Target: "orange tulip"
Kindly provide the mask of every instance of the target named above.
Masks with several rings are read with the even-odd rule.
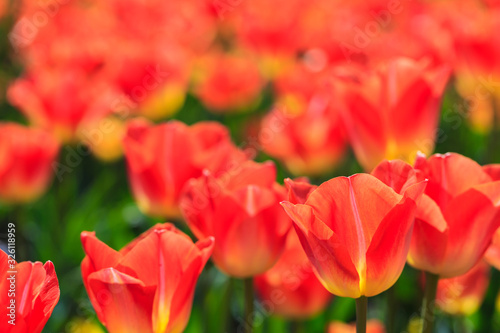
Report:
[[[0,123],[0,201],[15,203],[24,203],[32,201],[38,198],[47,189],[52,177],[52,165],[55,161],[59,148],[58,144],[52,136],[40,130],[36,129],[27,128],[21,125],[12,123]]]
[[[231,276],[243,278],[250,277],[263,273],[274,265],[283,251],[291,222],[278,203],[285,198],[285,190],[275,182],[276,176],[276,168],[272,162],[259,164],[252,161],[248,161],[218,177],[207,171],[198,179],[189,181],[180,202],[180,206],[188,226],[198,238],[213,236],[216,240],[213,256],[213,260],[219,269]]]
[[[327,332],[330,333],[356,333],[356,328],[355,324],[347,324],[342,322],[334,321],[329,324]],[[366,333],[385,333],[385,327],[380,321],[375,319],[367,320]]]
[[[408,260],[410,265],[443,278],[450,278],[462,275],[471,269],[481,258],[490,244],[495,231],[500,225],[500,181],[492,181],[491,177],[474,161],[461,155],[453,153],[449,153],[444,155],[436,154],[427,159],[422,155],[418,156],[415,165],[419,179],[427,178],[429,181],[425,194],[419,204]]]
[[[196,282],[212,251],[214,240],[209,238],[194,244],[189,237],[178,230],[171,224],[157,224],[119,251],[115,251],[97,239],[94,232],[82,232],[81,239],[86,256],[81,265],[82,275],[85,287],[99,319],[111,333],[139,332],[144,333],[159,333],[182,332],[187,324],[190,315]]]
[[[156,216],[175,217],[179,216],[178,202],[181,190],[189,179],[198,177],[202,174],[202,170],[206,169],[216,174],[221,173],[247,158],[245,154],[237,149],[231,141],[227,129],[218,123],[208,122],[201,122],[190,127],[178,121],[173,121],[155,126],[141,120],[130,121],[124,140],[124,150],[128,165],[128,171],[129,179],[134,196],[140,208],[144,213]]]
[[[439,117],[440,102],[449,74],[449,69],[445,66],[434,68],[424,61],[416,61],[406,58],[396,58],[372,70],[361,68],[357,71],[352,80],[345,80],[343,84],[338,85],[343,89],[343,100],[346,108],[342,114],[346,129],[358,161],[366,170],[371,171],[381,160],[399,158],[412,163],[418,150],[428,153],[433,151]]]
[[[478,310],[483,300],[487,290],[489,281],[490,266],[483,261],[481,261],[465,274],[454,278],[439,280],[438,285],[436,301],[437,306],[443,311],[449,314],[466,316],[470,315]]]
[[[493,266],[500,271],[500,229],[497,229],[492,239],[492,244],[487,250],[485,254],[485,258],[489,264]],[[500,181],[500,164],[491,164],[483,166],[483,170],[495,181]]]
[[[59,299],[60,294],[59,285],[53,263],[48,260],[44,265],[40,262],[23,262],[17,263],[13,260],[4,252],[0,250],[0,304],[2,304],[2,319],[0,322],[0,331],[4,333],[41,333]]]
[[[416,200],[420,198],[425,188],[425,181],[408,188],[402,196],[376,178],[366,174],[358,174],[350,177],[340,177],[329,180],[310,193],[303,205],[284,201],[282,205],[293,221],[301,243],[315,270],[316,275],[327,289],[335,295],[354,298],[377,295],[391,287],[399,277],[406,261],[416,209]]]
[[[288,237],[285,249],[279,260],[272,268],[262,275],[256,276],[254,282],[256,291],[262,301],[273,300],[276,294],[280,295],[280,302],[274,302],[272,314],[292,319],[297,318],[306,318],[314,316],[324,310],[332,298],[331,293],[326,290],[314,274],[310,263],[300,244],[299,240],[295,232],[291,231]]]

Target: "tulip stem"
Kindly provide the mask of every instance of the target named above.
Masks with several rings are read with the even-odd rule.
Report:
[[[247,333],[253,333],[254,299],[253,278],[251,277],[244,279],[244,284],[245,306],[245,318],[244,316],[246,330],[244,331]]]
[[[425,272],[425,287],[424,298],[422,308],[422,312],[421,314],[422,318],[421,333],[430,333],[433,331],[434,323],[434,308],[436,295],[439,276],[435,274],[429,272]]]
[[[359,333],[366,333],[367,311],[367,297],[365,296],[360,296],[362,297],[355,299],[356,305],[356,332]]]

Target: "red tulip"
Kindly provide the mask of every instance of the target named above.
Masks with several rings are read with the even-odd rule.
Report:
[[[130,243],[119,251],[115,251],[97,239],[94,232],[82,232],[81,239],[86,256],[81,265],[82,275],[86,290],[100,320],[106,327],[110,333],[124,333],[128,332],[157,333],[182,332],[187,324],[190,315],[196,282],[213,249],[213,239],[209,238],[194,244],[189,237],[178,230],[171,224],[157,224]]]
[[[276,293],[280,293],[282,301],[278,302],[274,302],[273,307],[274,313],[281,316],[291,318],[305,318],[310,317],[322,311],[331,299],[331,295],[323,286],[314,274],[312,266],[300,244],[297,234],[292,230],[289,234],[284,252],[278,261],[272,268],[262,275],[258,276],[254,279],[257,292],[262,300],[271,300]],[[294,183],[287,178],[286,182],[289,192],[289,200],[296,203],[304,203],[308,193],[317,187],[305,182],[300,182]]]
[[[444,155],[436,154],[427,159],[422,155],[418,156],[415,165],[419,179],[427,178],[429,182],[424,195],[419,204],[408,260],[409,264],[417,268],[438,275],[443,278],[449,278],[463,275],[473,267],[481,258],[490,244],[495,231],[500,225],[500,181],[492,181],[491,177],[474,161],[461,155],[453,153],[449,153]]]
[[[13,260],[4,252],[0,250],[0,304],[2,304],[2,319],[0,322],[0,331],[4,333],[41,333],[59,299],[60,294],[59,285],[53,263],[48,260],[44,265],[40,262],[23,262],[17,263]]]
[[[483,261],[481,261],[465,274],[454,278],[446,279],[439,279],[436,301],[437,306],[443,311],[452,315],[460,315],[465,316],[470,315],[478,310],[483,300],[487,290],[489,282],[490,267]]]
[[[327,332],[330,333],[356,333],[356,328],[355,324],[347,324],[342,322],[334,321],[329,324]],[[383,324],[379,321],[375,319],[367,320],[366,333],[386,333],[385,328]]]
[[[213,236],[216,240],[213,256],[213,260],[219,269],[231,276],[238,277],[249,277],[264,273],[274,265],[283,251],[291,222],[278,204],[285,198],[285,190],[275,182],[276,176],[276,168],[272,162],[259,164],[252,161],[248,161],[218,177],[207,171],[198,179],[189,181],[180,202],[180,206],[188,226],[198,238]]]
[[[399,158],[412,163],[418,150],[428,153],[433,151],[439,117],[441,96],[449,76],[449,71],[447,67],[432,67],[426,62],[422,61],[418,62],[407,58],[397,58],[372,70],[364,68],[359,69],[353,80],[345,80],[343,100],[345,104],[343,119],[352,145],[357,158],[361,165],[367,170],[372,170],[381,160]]]
[[[221,173],[247,158],[245,154],[237,149],[231,141],[227,129],[218,123],[210,122],[201,122],[190,127],[178,121],[173,121],[155,126],[141,120],[130,121],[124,141],[124,148],[128,166],[129,181],[136,201],[143,212],[151,215],[167,217],[177,217],[179,213],[178,202],[181,190],[189,179],[198,177],[202,174],[202,170],[206,169],[216,174]]]
[[[310,193],[303,205],[284,201],[282,205],[293,221],[301,243],[315,270],[316,274],[325,287],[332,293],[339,296],[357,298],[364,296],[374,296],[386,290],[394,284],[402,272],[408,252],[416,207],[416,201],[424,191],[425,181],[409,187],[402,196],[371,175],[359,174],[349,177],[340,177],[329,180]]]
[[[38,198],[47,189],[52,177],[52,165],[55,161],[59,148],[58,144],[52,136],[40,130],[36,129],[27,128],[21,125],[12,123],[0,123],[0,201],[4,201],[14,203],[23,203],[32,201]]]

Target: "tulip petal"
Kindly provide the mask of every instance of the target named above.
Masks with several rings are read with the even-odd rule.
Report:
[[[450,227],[450,239],[453,239],[453,243],[449,243],[446,252],[446,262],[442,269],[442,277],[449,278],[464,274],[478,262],[490,244],[494,233],[500,226],[500,181],[496,181],[476,186],[466,191],[454,199],[447,210],[443,214]]]
[[[305,181],[292,180],[288,178],[284,180],[288,195],[288,201],[294,204],[301,204],[305,203],[308,197],[317,187],[317,186],[311,184]]]
[[[366,274],[366,291],[362,291],[367,296],[374,296],[390,288],[398,279],[404,267],[409,249],[416,210],[416,201],[424,192],[426,183],[422,182],[412,186],[408,189],[403,200],[392,209],[384,218],[373,237],[366,254],[367,267]]]
[[[54,266],[52,262],[47,261],[43,267],[43,272],[39,268],[40,272],[38,274],[44,275],[45,277],[43,282],[34,301],[32,310],[30,316],[30,332],[37,333],[41,333],[59,299],[60,293],[59,285]]]
[[[491,181],[491,178],[483,170],[481,166],[474,161],[464,156],[454,153],[448,153],[444,155],[436,154],[428,159],[425,165],[422,160],[419,164],[418,168],[426,167],[426,176],[429,180],[426,192],[437,204],[444,211],[452,199],[473,186]]]
[[[318,187],[307,199],[306,204],[312,207],[317,218],[325,222],[332,231],[344,240],[352,259],[359,271],[363,270],[367,246],[370,244],[371,240],[383,217],[401,200],[401,196],[389,187],[373,176],[365,174],[358,174],[348,178],[340,177],[329,180]]]
[[[406,189],[413,184],[417,183],[417,179],[416,172],[412,166],[401,160],[385,160],[379,164],[370,174],[375,177],[393,189],[399,194],[403,194]]]
[[[155,287],[146,287],[141,281],[120,272],[113,268],[107,268],[90,274],[88,278],[89,289],[94,295],[102,311],[102,316],[99,317],[100,321],[104,324],[110,333],[122,333],[153,332],[151,325],[152,309]]]
[[[249,185],[255,185],[264,188],[269,188],[273,186],[276,178],[276,168],[273,162],[269,161],[262,163],[257,163],[252,161],[248,161],[243,163],[238,167],[230,171],[227,177],[220,177],[220,181],[225,183],[225,189],[231,192],[245,187]]]
[[[87,276],[92,273],[103,268],[115,266],[121,256],[119,252],[114,250],[104,243],[99,240],[95,235],[95,232],[87,232],[85,231],[81,233],[81,240],[83,248],[86,254],[88,259],[89,267],[86,267],[85,271],[82,270],[83,279],[85,282]]]
[[[272,191],[266,188],[259,187],[255,185],[249,185],[245,187],[232,193],[234,197],[236,202],[246,211],[249,216],[256,216],[258,213],[267,208],[271,205],[275,204],[275,193]]]
[[[483,170],[495,181],[500,180],[500,164],[489,164],[491,165],[487,165],[483,166]]]
[[[304,250],[314,269],[316,275],[326,289],[335,295],[356,298],[361,295],[359,287],[359,276],[355,266],[352,261],[347,248],[340,238],[320,219],[315,217],[312,207],[300,204],[294,205],[288,202],[283,202],[282,205],[294,222],[295,229]]]
[[[497,229],[493,237],[492,243],[491,245],[487,250],[485,254],[485,258],[489,264],[496,268],[498,270],[500,270],[500,229]]]

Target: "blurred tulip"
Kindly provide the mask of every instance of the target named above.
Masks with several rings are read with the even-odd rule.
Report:
[[[21,125],[13,123],[0,123],[0,201],[4,201],[10,203],[24,203],[32,201],[38,198],[48,187],[52,178],[52,166],[56,159],[59,148],[58,144],[52,136],[40,130],[25,127]]]
[[[28,73],[22,78],[18,79],[9,87],[8,96],[10,103],[19,108],[32,124],[47,130],[62,142],[67,143],[75,140],[77,131],[80,126],[100,119],[111,112],[111,102],[106,93],[107,86],[104,81],[96,77],[88,76],[83,70],[50,69],[38,68]]]
[[[194,78],[194,93],[202,102],[207,107],[212,110],[217,112],[232,111],[243,111],[256,105],[259,99],[261,90],[265,82],[259,71],[256,61],[250,57],[237,54],[225,54],[218,52],[213,52],[199,61],[199,68]]]
[[[178,202],[181,190],[189,179],[198,177],[202,174],[202,170],[206,169],[215,174],[223,173],[235,164],[246,160],[245,154],[232,143],[228,131],[224,126],[214,122],[202,122],[189,126],[177,121],[172,121],[154,126],[142,120],[134,120],[129,123],[124,140],[124,149],[128,167],[129,181],[136,201],[142,211],[150,215],[166,217],[180,217],[180,212],[178,206]]]
[[[329,324],[327,331],[327,333],[356,333],[356,328],[355,324],[348,324],[338,321],[334,321]],[[366,333],[386,333],[385,328],[383,324],[379,320],[375,319],[367,320]]]
[[[207,170],[199,179],[189,181],[181,198],[180,205],[186,222],[197,238],[213,236],[216,240],[213,256],[213,260],[220,270],[233,277],[245,278],[264,273],[274,265],[280,256],[285,246],[287,236],[292,223],[279,205],[286,195],[284,189],[276,183],[276,169],[272,161],[261,164],[251,161],[247,161],[218,177]]]
[[[425,61],[416,61],[406,58],[396,58],[372,70],[360,68],[352,78],[343,80],[339,85],[344,92],[342,98],[346,108],[342,113],[347,132],[354,150],[356,157],[365,170],[370,171],[382,160],[398,158],[412,163],[418,150],[428,153],[433,152],[439,118],[441,98],[449,76],[449,68],[444,66],[434,67]]]
[[[332,298],[331,293],[326,290],[314,274],[310,263],[304,251],[301,246],[295,231],[290,231],[285,248],[285,249],[279,260],[272,268],[262,275],[256,276],[254,281],[256,290],[261,300],[265,301],[273,298],[276,293],[282,295],[283,302],[273,304],[273,314],[287,318],[294,319],[311,317],[319,313],[324,310]]]
[[[421,196],[425,188],[425,182],[419,183],[407,189],[403,195],[398,194],[392,189],[371,175],[359,174],[349,177],[340,177],[329,180],[310,193],[304,205],[284,201],[282,205],[293,220],[302,245],[315,270],[316,274],[325,287],[333,294],[344,297],[359,298],[363,296],[374,296],[390,288],[400,276],[406,261],[416,209],[416,202]]]
[[[81,239],[86,256],[81,265],[82,275],[86,290],[99,319],[106,327],[110,333],[124,333],[128,332],[157,333],[182,332],[187,324],[190,315],[196,282],[212,251],[214,242],[212,237],[194,244],[188,236],[178,230],[171,224],[157,224],[127,245],[119,251],[115,251],[97,239],[94,232],[82,232]]]
[[[454,278],[439,280],[438,285],[436,301],[437,306],[443,311],[449,314],[457,316],[467,316],[472,314],[478,310],[483,300],[487,290],[489,281],[490,266],[483,261],[481,261],[465,274]]]
[[[276,85],[280,98],[276,107],[262,119],[259,140],[263,150],[269,155],[282,161],[291,172],[296,175],[320,175],[333,170],[342,160],[345,150],[346,140],[339,113],[331,97],[332,93],[324,74],[313,73],[305,68],[299,67],[292,72],[282,75]]]
[[[48,260],[44,265],[40,262],[24,262],[16,263],[4,252],[0,250],[0,302],[2,305],[2,319],[0,322],[0,331],[6,333],[41,333],[59,299],[60,294],[59,285],[53,263]]]
[[[492,181],[491,177],[474,161],[461,155],[453,153],[449,153],[444,155],[436,154],[426,159],[424,155],[419,155],[415,163],[415,168],[420,179],[429,179],[425,194],[419,204],[408,260],[409,264],[416,268],[437,275],[442,278],[450,278],[462,275],[468,271],[479,261],[490,244],[495,230],[500,226],[500,181]]]

